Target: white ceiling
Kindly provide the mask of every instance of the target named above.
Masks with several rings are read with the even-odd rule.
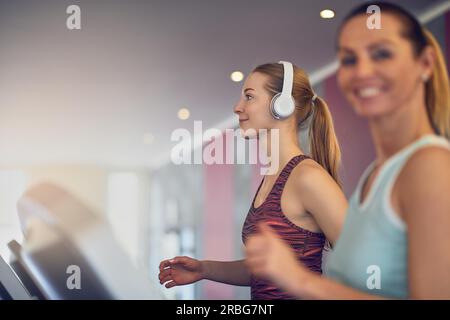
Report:
[[[323,0],[254,0],[128,1],[104,0],[76,1],[81,7],[82,30],[70,32],[66,27],[66,8],[75,1],[49,0],[33,1],[0,1],[0,39],[2,43],[0,55],[0,166],[46,164],[93,164],[124,167],[131,166],[148,167],[156,165],[167,156],[174,143],[169,140],[173,129],[184,127],[193,131],[193,120],[202,120],[204,128],[215,126],[231,116],[233,104],[237,101],[241,84],[230,82],[229,73],[238,69],[246,73],[258,64],[283,59],[290,60],[312,73],[334,60],[334,33],[341,18],[355,5],[362,1],[350,0],[329,1]],[[417,13],[443,1],[421,0],[401,0],[396,2]],[[332,20],[319,19],[319,11],[324,8],[333,8],[338,16]],[[191,119],[184,121],[177,119],[177,110],[187,106],[191,112]],[[152,133],[156,139],[152,145],[145,145],[142,140],[145,133]]]

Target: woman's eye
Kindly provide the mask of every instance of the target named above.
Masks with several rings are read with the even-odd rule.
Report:
[[[387,50],[377,50],[372,53],[372,59],[377,61],[378,60],[383,60],[391,58],[392,56],[391,52]]]
[[[345,56],[341,58],[341,65],[346,66],[354,65],[355,64],[357,59],[355,58],[357,57],[351,56]]]
[[[252,96],[247,94],[248,95],[245,95],[246,100],[250,100],[254,98]]]

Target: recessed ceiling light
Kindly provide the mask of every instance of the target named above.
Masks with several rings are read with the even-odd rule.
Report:
[[[333,10],[329,9],[325,9],[320,12],[320,16],[324,19],[330,19],[335,17],[335,12]]]
[[[235,82],[239,82],[243,80],[244,76],[242,72],[238,71],[233,71],[235,72],[232,72],[230,76],[231,80]]]
[[[190,113],[188,109],[186,108],[181,108],[178,112],[178,118],[181,120],[186,120],[190,117]]]
[[[143,140],[144,144],[149,145],[153,143],[154,142],[154,138],[153,134],[149,133],[145,133],[143,137]]]

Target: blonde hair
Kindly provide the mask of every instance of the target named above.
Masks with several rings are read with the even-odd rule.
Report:
[[[448,139],[450,139],[450,94],[449,79],[445,60],[441,49],[436,39],[428,30],[424,29],[423,31],[429,46],[431,46],[435,53],[435,63],[433,71],[425,86],[425,97],[428,116],[436,132],[440,135],[444,136]]]
[[[309,129],[309,137],[311,157],[323,167],[339,185],[341,185],[338,174],[341,158],[341,154],[332,119],[331,114],[325,101],[318,96],[313,102],[314,92],[309,81],[307,74],[300,68],[294,66],[294,75],[292,93],[296,106],[296,111],[295,116],[299,128],[308,118],[312,117]],[[267,75],[269,79],[265,86],[268,91],[273,96],[282,91],[284,71],[282,65],[277,63],[270,63],[258,66],[252,71]]]

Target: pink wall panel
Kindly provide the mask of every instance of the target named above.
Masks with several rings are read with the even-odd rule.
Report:
[[[233,255],[234,232],[233,228],[234,200],[234,165],[214,165],[204,165],[204,220],[203,218],[204,259],[210,260],[229,261],[232,259]],[[232,299],[233,295],[233,288],[227,285],[206,281],[204,284],[204,290],[203,295],[205,299]]]
[[[339,140],[342,154],[342,160],[341,177],[346,195],[349,197],[355,188],[358,181],[365,168],[369,165],[371,161],[375,159],[375,154],[366,120],[357,116],[342,95],[337,84],[336,77],[332,76],[325,80],[324,85],[324,91],[325,99],[328,104],[334,120],[335,130]]]

